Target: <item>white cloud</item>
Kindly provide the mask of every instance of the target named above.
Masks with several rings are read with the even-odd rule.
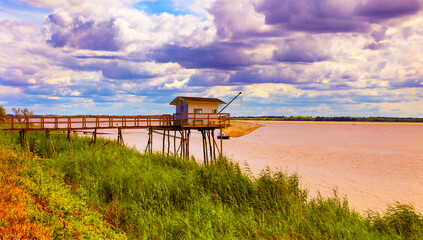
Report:
[[[264,33],[273,28],[265,24],[265,17],[263,14],[256,12],[254,2],[254,0],[235,0],[229,1],[219,0],[214,2],[211,8],[211,11],[215,18],[214,20],[218,30],[219,35],[224,38],[237,38],[246,35],[251,34]]]
[[[70,95],[73,96],[79,96],[82,94],[78,91],[73,91],[73,93],[72,91]]]
[[[252,84],[244,87],[244,93],[245,99],[258,98],[268,98],[272,95],[278,95],[279,97],[283,96],[288,97],[296,97],[300,95],[302,91],[295,88],[294,86],[286,84],[274,84],[268,83],[270,84]]]
[[[18,87],[5,86],[1,86],[0,89],[0,95],[3,96],[15,95],[20,94],[22,93],[22,89]]]
[[[163,88],[164,89],[179,89],[185,87],[189,80],[189,78],[187,78],[185,79],[180,81],[176,80],[175,80],[171,83],[166,83]]]

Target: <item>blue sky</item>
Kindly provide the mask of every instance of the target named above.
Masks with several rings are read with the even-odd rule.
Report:
[[[175,111],[168,103],[178,95],[188,96],[215,97],[228,101],[242,90],[242,100],[238,100],[227,110],[236,116],[249,115],[378,116],[423,117],[423,25],[422,0],[352,0],[347,2],[338,0],[231,0],[172,0],[152,1],[116,0],[29,0],[11,1],[0,0],[0,103],[9,113],[13,107],[26,107],[38,114],[163,114]]]

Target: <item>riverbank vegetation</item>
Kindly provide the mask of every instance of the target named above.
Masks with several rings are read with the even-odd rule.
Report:
[[[30,236],[34,238],[73,239],[77,238],[100,239],[307,239],[423,239],[423,219],[421,214],[415,212],[412,206],[400,204],[391,207],[384,213],[369,212],[366,216],[361,215],[348,206],[348,200],[334,193],[332,197],[309,197],[306,190],[301,189],[298,176],[265,169],[259,176],[253,177],[249,171],[241,171],[240,166],[223,157],[207,166],[198,163],[193,159],[182,159],[176,156],[146,155],[135,150],[104,139],[97,139],[97,144],[92,144],[90,138],[73,135],[70,143],[64,135],[55,134],[51,136],[54,147],[42,132],[28,132],[23,145],[19,142],[19,132],[0,132],[0,170],[1,187],[0,194],[7,194],[3,187],[7,183],[21,195],[25,193],[27,197],[20,199],[19,208],[22,218],[17,220],[0,211],[0,236],[13,236],[18,232],[22,236]],[[11,195],[0,202],[2,208],[18,205],[15,195]]]
[[[330,121],[353,122],[419,122],[423,122],[423,118],[411,118],[389,117],[353,117],[349,116],[327,117],[323,117],[319,116],[315,117],[309,116],[245,116],[241,117],[233,117],[230,119],[239,120],[249,120],[264,121],[262,120],[269,121]]]

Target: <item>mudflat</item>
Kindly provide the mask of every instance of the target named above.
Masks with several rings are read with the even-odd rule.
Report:
[[[257,174],[268,165],[272,169],[278,169],[290,172],[297,172],[301,178],[303,186],[310,190],[310,194],[314,195],[319,191],[324,195],[332,194],[334,188],[338,188],[338,194],[342,196],[347,195],[350,205],[359,211],[364,212],[368,209],[383,211],[388,205],[397,202],[413,204],[419,212],[423,212],[423,124],[413,123],[377,123],[325,122],[258,122],[265,126],[244,137],[225,142],[225,152],[234,160],[248,163],[253,173]]]

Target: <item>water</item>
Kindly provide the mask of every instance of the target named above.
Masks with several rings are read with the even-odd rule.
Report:
[[[386,209],[389,204],[393,204],[397,201],[414,205],[418,211],[423,212],[423,124],[405,123],[352,123],[316,122],[254,122],[265,126],[244,137],[224,140],[223,151],[231,159],[243,165],[247,162],[253,174],[257,175],[267,166],[274,170],[278,169],[290,173],[296,172],[300,176],[302,185],[309,190],[311,196],[315,196],[319,190],[324,196],[331,195],[335,187],[339,196],[347,195],[350,205],[359,211],[364,212],[368,209],[381,211]],[[142,151],[145,149],[147,141],[147,130],[125,130],[124,135],[125,143]],[[190,152],[198,159],[202,160],[201,137],[199,132],[193,131],[190,143]],[[155,151],[162,151],[162,137],[156,133],[153,141]],[[114,139],[117,135],[110,135]]]

